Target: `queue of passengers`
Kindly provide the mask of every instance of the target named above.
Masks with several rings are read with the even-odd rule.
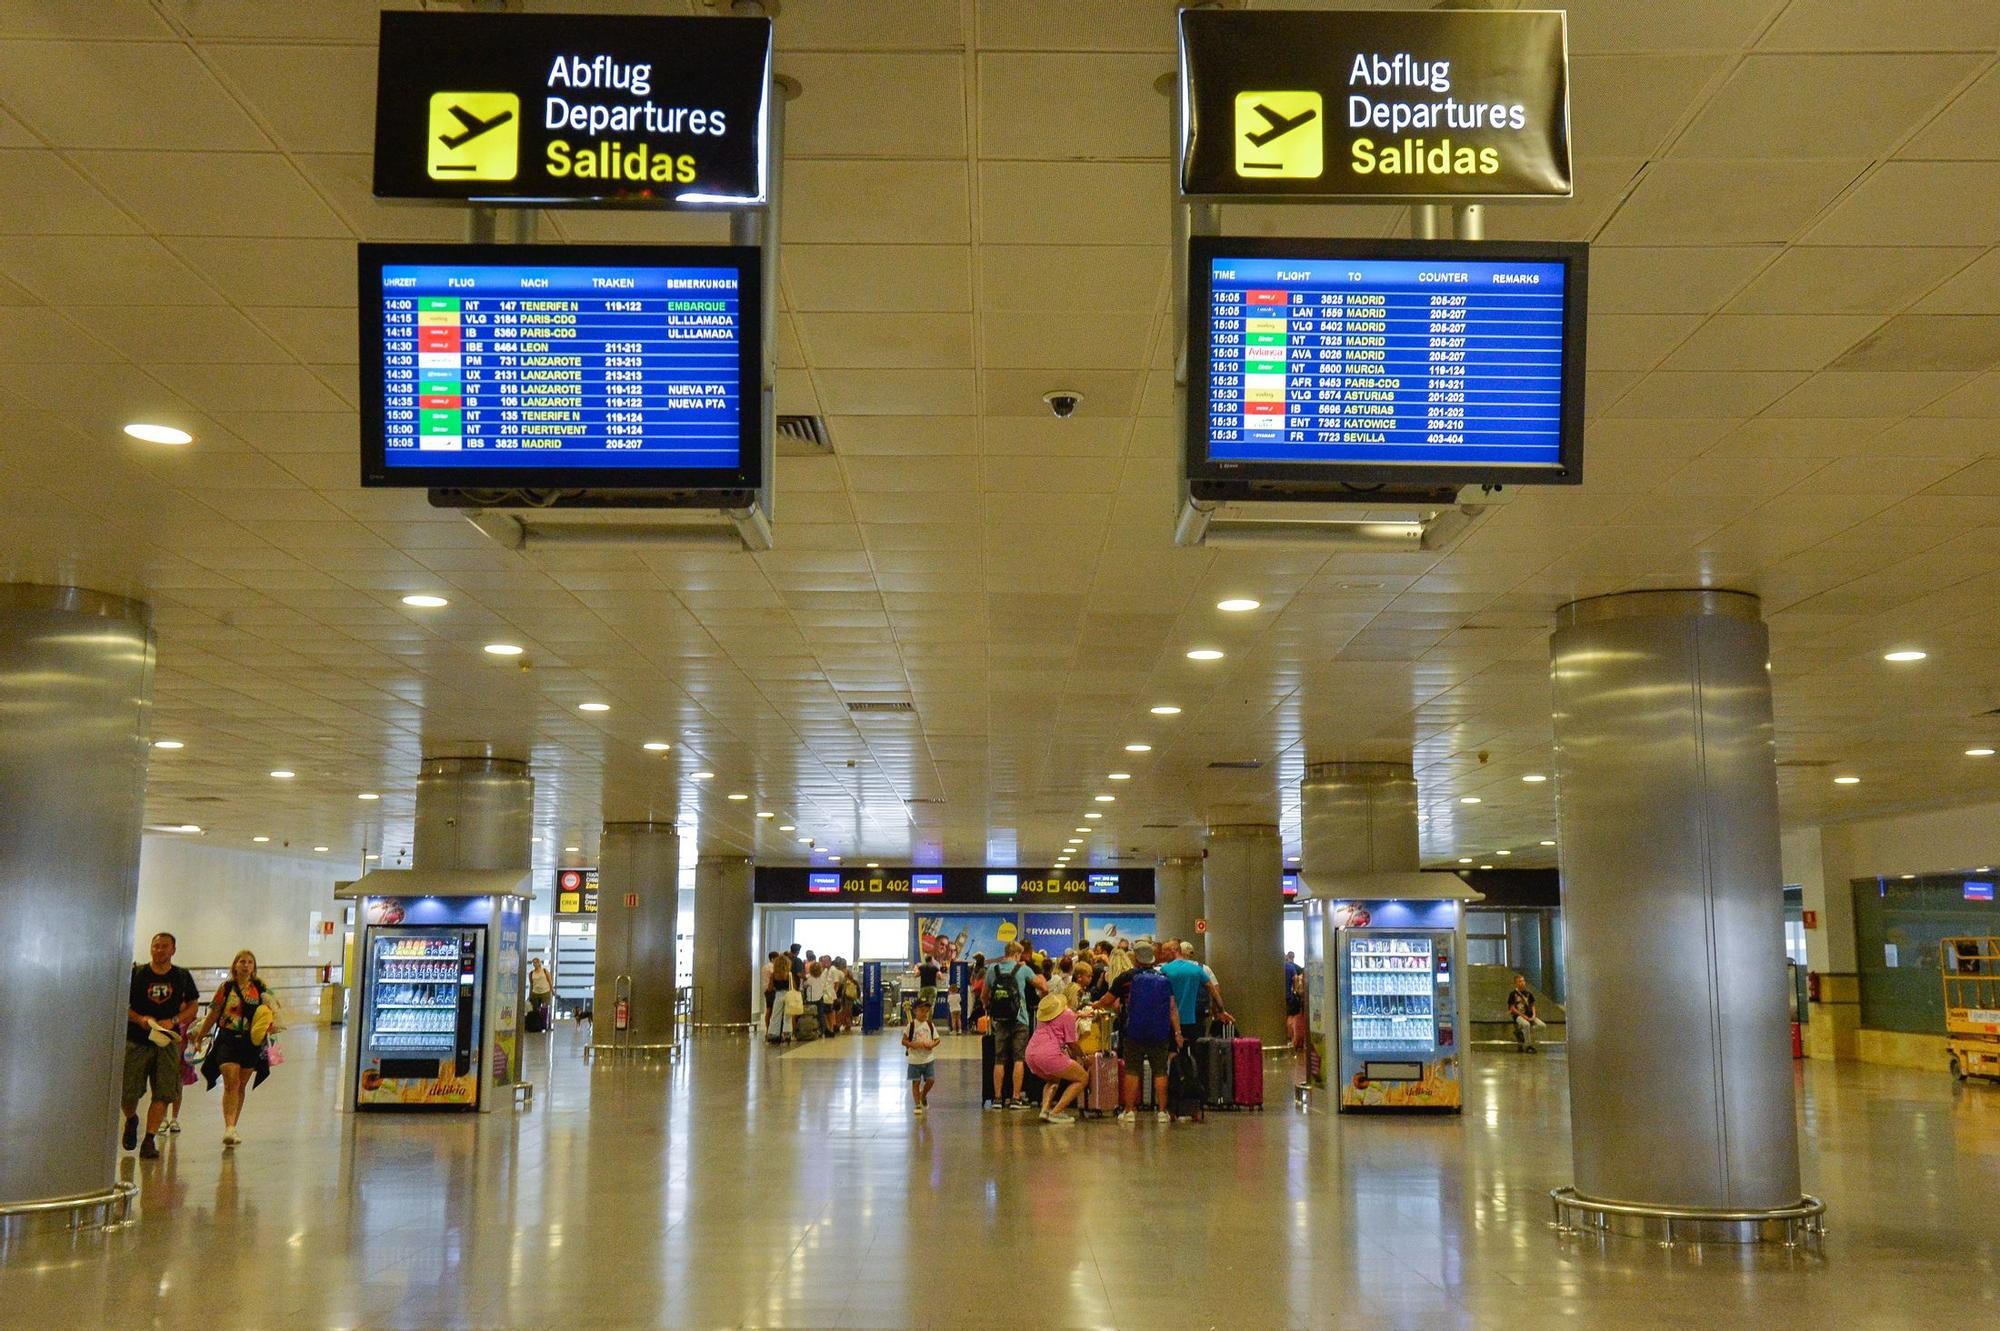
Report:
[[[761,972],[766,1040],[774,1045],[837,1035],[852,1028],[859,987],[852,965],[843,957],[822,958],[794,943],[787,952],[770,952]]]

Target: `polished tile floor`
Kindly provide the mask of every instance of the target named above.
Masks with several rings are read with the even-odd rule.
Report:
[[[223,1154],[214,1099],[191,1092],[185,1133],[138,1171],[144,1202],[138,1223],[110,1236],[39,1235],[0,1250],[0,1325],[141,1328],[806,1326],[815,1327],[1209,1327],[1576,1328],[1897,1327],[2000,1324],[2000,1088],[1957,1089],[1941,1074],[1813,1063],[1801,1069],[1806,1185],[1829,1201],[1831,1231],[1820,1254],[1667,1251],[1643,1241],[1563,1239],[1548,1228],[1547,1188],[1568,1181],[1563,1059],[1490,1054],[1475,1061],[1462,1119],[1303,1117],[1281,1096],[1265,1111],[1188,1126],[1038,1125],[1031,1115],[980,1113],[972,1058],[946,1062],[931,1116],[911,1119],[894,1039],[850,1039],[784,1056],[742,1038],[705,1037],[674,1067],[589,1065],[566,1027],[535,1042],[533,1109],[478,1117],[359,1117],[335,1113],[338,1034],[294,1033],[291,1060],[250,1102],[242,1148]],[[7,1124],[5,1149],[33,1148],[22,1124]]]

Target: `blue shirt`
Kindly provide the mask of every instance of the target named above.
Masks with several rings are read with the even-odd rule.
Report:
[[[1178,958],[1158,968],[1160,972],[1172,985],[1176,1005],[1182,1025],[1194,1025],[1197,1021],[1199,996],[1206,987],[1207,980],[1205,968],[1198,963],[1184,958]]]

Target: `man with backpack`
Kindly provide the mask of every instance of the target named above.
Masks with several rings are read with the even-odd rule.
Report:
[[[1175,1001],[1173,984],[1156,969],[1153,944],[1142,941],[1132,949],[1133,967],[1114,978],[1109,992],[1093,1006],[1100,1008],[1116,1007],[1122,1014],[1120,1054],[1124,1061],[1118,1122],[1128,1126],[1135,1123],[1141,1099],[1140,1080],[1144,1066],[1150,1065],[1158,1122],[1170,1122],[1167,1085],[1170,1061],[1182,1042],[1180,1018]]]
[[[983,994],[994,1043],[993,1098],[988,1108],[1028,1109],[1024,1095],[1025,1061],[1032,1012],[1048,984],[1021,961],[1023,949],[1018,940],[1006,943],[1002,960],[987,970]],[[1008,1065],[1012,1068],[1012,1098],[1002,1098]]]

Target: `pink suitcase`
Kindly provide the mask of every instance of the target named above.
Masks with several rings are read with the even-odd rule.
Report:
[[[1233,1103],[1237,1109],[1261,1109],[1263,1105],[1263,1064],[1261,1042],[1256,1038],[1240,1037],[1233,1040]]]
[[[1088,1076],[1083,1097],[1083,1107],[1088,1113],[1113,1113],[1119,1105],[1122,1070],[1121,1062],[1115,1054],[1102,1052],[1085,1056],[1085,1068]]]

